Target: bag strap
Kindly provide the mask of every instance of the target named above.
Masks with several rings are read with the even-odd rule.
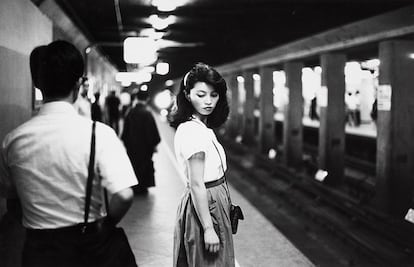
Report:
[[[223,162],[219,151],[213,139],[211,140],[217,152],[220,159],[221,165],[223,172],[223,174],[225,181],[228,193],[228,198],[231,205],[232,203],[230,195],[230,191],[228,186],[227,179],[225,173]],[[206,127],[206,125],[194,117],[192,115],[191,120],[197,123]]]
[[[216,145],[212,139],[212,142],[217,152],[220,159],[222,169],[223,173],[223,175],[226,185],[228,193],[228,196],[230,204],[232,204],[230,193],[229,187],[227,181],[227,179],[225,173],[223,162],[219,151]]]
[[[93,121],[92,128],[91,144],[90,151],[90,155],[88,171],[88,175],[86,189],[85,205],[84,220],[83,233],[86,229],[86,224],[88,223],[88,219],[89,215],[91,198],[92,188],[92,184],[94,176],[95,156],[95,139],[96,139],[95,135],[96,121]]]

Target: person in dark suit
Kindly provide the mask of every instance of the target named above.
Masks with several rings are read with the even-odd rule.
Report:
[[[108,125],[114,129],[117,134],[119,134],[119,126],[120,112],[119,108],[120,104],[120,99],[116,96],[116,92],[115,91],[111,91],[109,95],[107,97],[105,101],[105,105]]]
[[[148,187],[155,187],[154,170],[152,157],[160,140],[160,136],[153,116],[147,105],[147,91],[140,91],[132,97],[135,104],[127,114],[125,119],[123,132],[121,137],[123,141],[132,164],[139,183],[133,190],[137,193],[148,193]]]
[[[100,104],[99,105],[100,94],[101,93],[97,92],[93,95],[95,96],[95,100],[93,104],[92,102],[91,109],[91,114],[92,120],[101,122],[103,121],[102,118],[103,118],[102,111]]]

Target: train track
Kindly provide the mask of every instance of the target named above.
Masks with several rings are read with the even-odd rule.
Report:
[[[338,239],[345,242],[371,259],[375,266],[414,266],[414,261],[412,240],[406,236],[413,236],[412,226],[399,222],[394,222],[385,216],[378,214],[365,205],[359,198],[354,199],[339,188],[334,188],[321,184],[302,172],[302,174],[253,153],[241,145],[225,140],[225,145],[232,153],[229,157],[231,163],[242,169],[250,181],[250,187],[258,186],[266,189],[268,195],[277,195],[311,221],[317,224]],[[360,261],[348,260],[348,266]],[[267,172],[265,176],[263,170]]]

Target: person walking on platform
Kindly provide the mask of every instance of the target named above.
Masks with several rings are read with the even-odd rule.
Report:
[[[147,92],[143,91],[138,91],[133,97],[135,102],[133,108],[128,112],[124,122],[124,126],[122,134],[122,139],[126,148],[129,157],[132,163],[135,173],[139,180],[139,184],[133,189],[137,193],[146,193],[148,192],[147,188],[155,186],[154,169],[152,158],[154,152],[161,139],[153,116],[151,112],[147,107]]]
[[[88,118],[91,118],[91,104],[87,96],[89,85],[88,80],[85,76],[85,78],[82,78],[81,86],[80,87],[80,91],[79,95],[73,105],[79,114]]]
[[[100,100],[100,94],[101,93],[97,92],[94,94],[95,100],[93,104],[92,102],[91,109],[91,114],[92,120],[102,122],[102,110],[99,102]]]
[[[224,149],[218,141],[212,129],[221,126],[228,119],[229,109],[226,94],[227,87],[225,81],[217,71],[204,63],[197,63],[183,78],[177,98],[176,109],[170,118],[171,126],[177,128],[174,141],[175,151],[178,163],[187,179],[187,187],[178,208],[174,237],[173,266],[224,266],[228,267],[235,266],[234,250],[230,217],[230,205],[229,194],[224,174],[227,167]]]
[[[19,198],[22,208],[22,223],[26,230],[26,236],[22,256],[22,267],[125,266],[137,266],[132,251],[111,243],[118,230],[115,226],[127,212],[133,200],[133,192],[131,188],[137,181],[124,147],[112,129],[101,123],[93,123],[91,119],[79,115],[72,104],[76,100],[84,68],[82,56],[75,46],[65,41],[54,41],[48,45],[35,48],[30,57],[30,65],[34,85],[42,91],[45,101],[37,115],[8,134],[2,142],[0,160],[0,197]],[[109,194],[108,206],[104,210],[103,187]],[[91,190],[86,193],[87,181],[91,181]],[[94,180],[88,179],[88,174],[93,177],[97,174]],[[92,153],[92,148],[96,148],[96,153]],[[87,196],[91,196],[89,206]],[[93,135],[96,139],[95,145]]]
[[[120,110],[120,99],[116,96],[115,91],[111,91],[110,93],[105,100],[105,107],[106,111],[107,119],[109,126],[113,128],[117,134],[119,134],[119,130]]]

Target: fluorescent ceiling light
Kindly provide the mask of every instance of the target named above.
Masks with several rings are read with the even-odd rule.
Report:
[[[175,22],[176,20],[175,16],[170,15],[166,17],[159,17],[159,16],[155,14],[151,14],[149,18],[149,22],[155,30],[162,30],[166,28],[171,24]]]
[[[157,50],[158,48],[156,42],[152,38],[144,37],[127,37],[124,42],[124,61],[127,63],[135,64],[150,65],[157,60]]]
[[[140,89],[142,91],[147,91],[148,90],[148,86],[145,84],[141,86]]]
[[[158,64],[157,62],[156,69],[156,73],[160,75],[164,75],[168,74],[169,70],[169,64],[165,62],[159,62]]]
[[[174,11],[177,7],[184,5],[188,0],[152,0],[152,5],[156,7],[159,11],[166,12]]]
[[[118,72],[115,77],[116,81],[123,83],[130,83],[134,82],[138,84],[151,81],[152,77],[151,73],[141,71],[139,72]]]
[[[165,83],[166,86],[168,87],[173,85],[174,83],[174,81],[172,80],[167,80]]]

